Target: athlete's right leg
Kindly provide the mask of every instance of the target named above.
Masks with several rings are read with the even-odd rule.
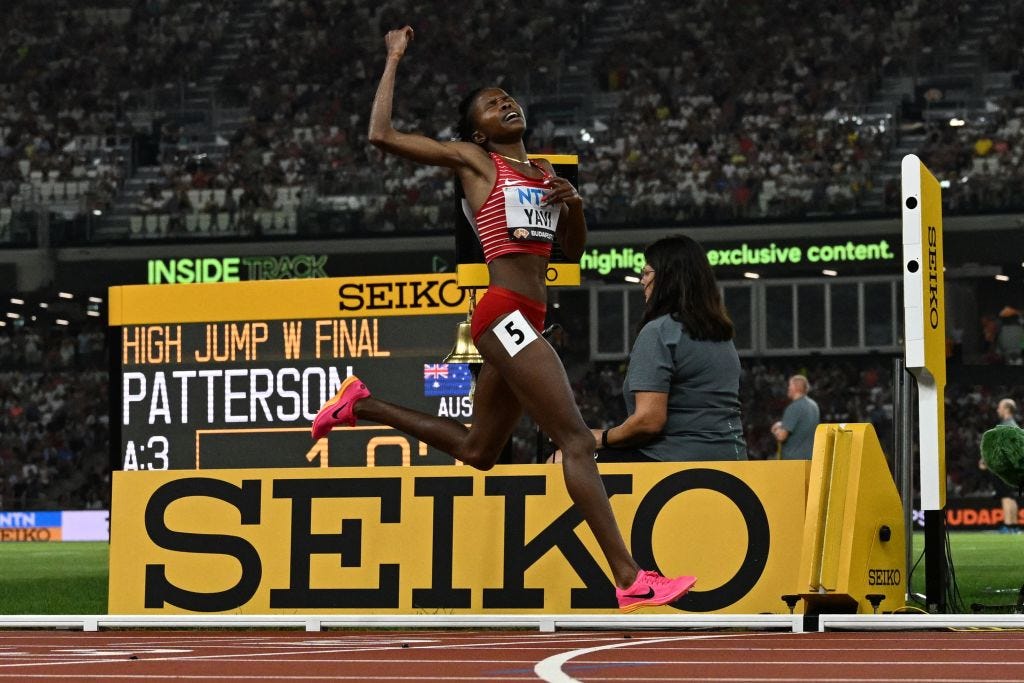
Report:
[[[490,365],[485,363],[481,368],[474,393],[474,411],[471,429],[453,418],[435,416],[369,396],[358,400],[353,410],[358,418],[388,425],[447,453],[458,460],[479,469],[488,470],[495,464],[521,415],[522,410],[505,381]],[[485,407],[499,405],[501,410],[489,409]]]
[[[493,330],[506,324],[506,316],[476,341],[477,349],[502,375],[522,406],[562,451],[564,480],[572,501],[593,533],[606,558],[617,588],[616,595],[621,608],[629,612],[642,607],[666,604],[677,599],[694,585],[696,578],[691,576],[666,578],[655,572],[641,571],[625,544],[594,459],[595,440],[582,417],[562,362],[551,346],[542,337],[523,342],[528,335],[521,325],[526,321],[510,321],[512,326],[503,328],[510,333],[511,349]],[[480,406],[481,411],[500,410],[500,406]]]
[[[594,461],[595,442],[581,415],[562,362],[547,341],[540,337],[529,342],[513,356],[492,328],[477,339],[476,346],[482,355],[508,382],[510,393],[562,451],[564,480],[571,499],[592,531],[607,559],[616,585],[620,587],[630,586],[640,569],[626,547],[612,510],[609,499]],[[484,405],[484,411],[501,409]]]

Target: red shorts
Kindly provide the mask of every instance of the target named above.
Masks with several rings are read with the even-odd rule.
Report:
[[[471,325],[471,334],[475,344],[483,333],[487,331],[496,319],[506,314],[519,310],[539,333],[543,330],[546,314],[546,305],[525,296],[498,286],[491,286],[486,291],[484,295],[476,305],[473,313]]]

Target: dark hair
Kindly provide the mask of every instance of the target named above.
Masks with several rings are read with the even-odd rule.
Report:
[[[693,340],[728,341],[734,337],[734,327],[725,309],[715,277],[704,250],[696,241],[683,234],[657,240],[645,249],[646,262],[654,271],[654,283],[639,327],[658,317],[668,314],[682,325]]]
[[[460,102],[458,106],[459,117],[456,129],[459,139],[466,142],[474,142],[472,136],[475,130],[475,127],[471,119],[471,109],[477,97],[485,88],[479,87],[470,91]]]

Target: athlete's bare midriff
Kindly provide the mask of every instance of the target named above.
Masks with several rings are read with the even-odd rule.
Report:
[[[546,302],[546,274],[549,262],[547,258],[531,254],[510,254],[496,258],[491,261],[488,266],[490,284],[499,286],[522,295],[539,302]]]

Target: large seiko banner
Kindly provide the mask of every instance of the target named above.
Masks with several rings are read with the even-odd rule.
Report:
[[[113,614],[211,612],[254,614],[279,612],[391,614],[444,613],[550,613],[615,611],[614,591],[607,566],[593,536],[568,499],[561,467],[544,465],[499,466],[485,473],[456,466],[114,472],[109,611]],[[674,605],[657,611],[753,613],[786,609],[779,596],[796,592],[809,469],[807,461],[724,463],[606,464],[600,469],[625,540],[641,565],[668,574],[690,573],[700,577],[696,589]]]

